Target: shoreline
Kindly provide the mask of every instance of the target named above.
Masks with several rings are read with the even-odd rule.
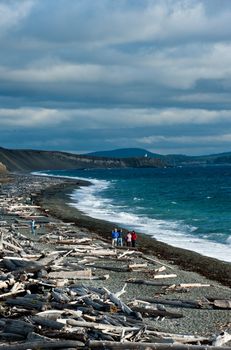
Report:
[[[29,272],[32,264],[44,260],[48,262],[44,270],[30,274],[29,280],[24,282],[25,288],[32,288],[30,283],[36,283],[32,292],[40,298],[49,298],[49,303],[53,301],[53,297],[42,288],[38,287],[38,281],[42,282],[51,291],[55,288],[62,293],[69,293],[70,288],[91,288],[95,291],[105,289],[113,293],[124,291],[120,299],[132,308],[136,308],[136,301],[140,302],[146,298],[150,299],[156,298],[154,304],[150,303],[149,308],[155,312],[179,313],[181,317],[150,317],[143,308],[142,315],[144,324],[158,332],[175,335],[205,335],[210,339],[216,335],[230,330],[230,300],[231,290],[226,286],[211,280],[190,269],[184,269],[169,256],[173,248],[155,241],[155,246],[162,247],[162,254],[154,252],[151,243],[151,237],[140,237],[138,247],[134,249],[121,248],[111,249],[111,224],[91,219],[78,213],[76,209],[68,206],[70,191],[77,186],[77,181],[65,181],[56,178],[36,176],[28,174],[12,175],[12,182],[2,188],[2,195],[10,205],[26,205],[28,197],[33,199],[32,203],[34,215],[38,217],[38,227],[34,236],[29,225],[31,217],[10,212],[3,210],[1,214],[5,229],[11,230],[11,225],[21,221],[18,230],[15,226],[12,232],[15,238],[22,234],[23,240],[19,241],[27,247],[28,242],[33,243],[26,250],[24,257],[34,257],[29,266]],[[159,302],[164,299],[171,301],[176,301],[176,305],[158,309]],[[178,307],[180,303],[186,301],[196,303],[196,307]],[[76,272],[91,273],[90,279],[85,276],[78,278]],[[213,306],[213,300],[225,303],[224,308]],[[101,317],[111,317],[112,313],[107,309],[101,313]],[[89,321],[89,306],[87,303],[87,313],[82,315]],[[54,266],[49,263],[49,258],[58,259]],[[21,253],[11,253],[13,257],[21,259]],[[9,252],[3,251],[1,256],[9,256]],[[65,333],[66,337],[71,337],[73,333]],[[52,310],[52,304],[48,304],[48,310]],[[62,274],[57,278],[51,274]],[[37,201],[41,202],[41,206],[36,206]],[[19,319],[23,319],[23,315],[19,314]],[[83,244],[83,239],[90,243]],[[116,314],[121,315],[120,308]],[[73,277],[67,277],[68,272]],[[138,322],[135,317],[132,322]],[[167,256],[164,260],[164,251]],[[69,309],[72,305],[66,304]],[[101,318],[96,317],[99,323]],[[63,306],[62,302],[58,308]]]
[[[226,286],[231,287],[231,263],[205,256],[193,251],[172,246],[166,243],[159,241],[152,237],[142,233],[139,233],[138,242],[138,249],[144,253],[153,254],[159,258],[166,260],[170,263],[175,264],[181,268],[188,271],[196,272],[212,280],[214,280]],[[73,222],[80,228],[91,234],[97,234],[102,239],[107,242],[111,242],[111,231],[115,225],[107,221],[102,220],[89,217],[67,203],[71,201],[70,196],[75,189],[79,186],[90,186],[90,181],[67,179],[62,179],[65,181],[61,184],[52,186],[42,191],[37,197],[37,203],[48,210],[51,215],[65,222]],[[128,231],[122,227],[125,234]]]

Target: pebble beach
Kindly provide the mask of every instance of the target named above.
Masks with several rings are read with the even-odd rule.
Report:
[[[55,249],[68,249],[65,245],[54,245],[47,237],[59,236],[61,228],[68,224],[76,238],[90,238],[92,243],[115,253],[114,257],[101,256],[100,258],[89,260],[86,264],[92,271],[93,276],[103,276],[107,274],[107,279],[99,279],[79,280],[78,283],[95,288],[105,288],[112,293],[116,293],[124,289],[120,299],[131,307],[140,306],[143,300],[143,307],[148,300],[160,300],[150,304],[160,309],[181,315],[181,317],[166,317],[162,316],[148,317],[144,314],[142,315],[145,322],[158,332],[166,334],[176,334],[206,337],[210,339],[214,338],[223,332],[231,334],[230,304],[231,296],[231,264],[214,259],[204,257],[196,253],[172,247],[141,234],[138,235],[137,248],[133,250],[126,247],[111,249],[111,230],[115,226],[111,223],[93,219],[84,215],[69,205],[69,196],[73,189],[80,185],[80,182],[55,178],[18,174],[12,174],[1,177],[1,199],[9,198],[17,204],[27,203],[29,197],[36,207],[36,215],[47,218],[47,222],[37,221],[36,235],[31,234],[28,217],[23,220],[24,225],[14,230],[31,240],[36,250],[45,253]],[[17,214],[9,215],[2,204],[1,209],[1,228],[15,227],[18,218]],[[180,307],[162,304],[162,300],[193,302],[197,301],[203,306],[194,308],[190,307]],[[226,306],[219,307],[215,305],[214,300],[226,300]],[[74,255],[69,261],[73,264],[75,260]],[[156,279],[156,276],[164,274],[164,277]],[[224,346],[228,348],[231,343],[227,342]],[[2,249],[2,258],[6,255]],[[70,248],[77,249],[79,245]],[[128,269],[130,265],[136,267]]]

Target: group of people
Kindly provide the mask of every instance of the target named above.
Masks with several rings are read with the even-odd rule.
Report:
[[[129,246],[136,247],[137,234],[136,233],[134,230],[130,232],[129,230],[124,238],[123,235],[122,229],[118,229],[116,228],[112,231],[111,235],[112,239],[112,247],[119,246],[123,246],[124,244],[129,247]]]

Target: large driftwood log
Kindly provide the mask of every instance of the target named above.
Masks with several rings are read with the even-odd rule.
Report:
[[[153,276],[154,279],[161,279],[170,278],[174,278],[178,276],[175,274],[170,274],[158,275],[159,274]]]
[[[131,271],[139,271],[144,269],[147,268],[147,263],[138,264],[136,263],[134,264],[129,264],[128,266],[128,270]]]
[[[89,279],[92,277],[92,273],[91,269],[87,269],[85,270],[69,271],[65,271],[51,272],[48,274],[48,278],[55,279],[64,279],[62,278],[69,279]]]
[[[15,334],[6,332],[2,332],[1,334],[0,332],[0,340],[3,341],[13,342],[14,341],[21,341],[25,340],[25,336],[23,336],[19,334]]]
[[[171,266],[163,263],[163,262],[153,258],[147,256],[142,253],[141,254],[142,258],[146,260],[155,264],[160,264],[168,268],[169,269],[173,269],[175,268]]]
[[[90,263],[90,264],[87,265],[94,268],[95,268],[107,270],[118,272],[128,272],[130,271],[128,267],[127,266],[125,267],[108,266],[102,265],[98,265]]]
[[[215,299],[212,303],[214,307],[214,308],[219,309],[231,309],[231,300],[225,300],[227,299],[222,300],[220,299]]]
[[[4,330],[5,332],[9,333],[18,334],[22,336],[28,336],[26,335],[34,330],[34,326],[26,322],[19,320],[15,320],[7,319],[5,323]]]
[[[190,343],[191,344],[196,343],[194,344],[199,344],[199,342],[208,343],[208,345],[211,341],[212,340],[208,337],[201,336],[197,335],[192,335],[176,334],[160,332],[147,329],[146,332],[147,334],[151,336],[152,335],[160,339],[170,339],[174,342],[184,344]],[[160,342],[162,341],[158,341],[156,342]]]
[[[215,339],[213,339],[212,345],[215,346],[222,346],[222,345],[227,343],[227,342],[231,341],[231,334],[230,334],[227,332],[222,332],[222,333],[215,337]]]
[[[80,327],[91,328],[99,330],[104,330],[112,332],[116,332],[120,333],[123,331],[128,331],[128,332],[132,331],[136,331],[140,330],[140,327],[132,326],[133,327],[116,326],[107,324],[92,322],[87,322],[79,321],[72,319],[68,319],[67,321],[67,325]]]
[[[128,350],[227,350],[231,348],[214,346],[200,345],[189,345],[175,344],[155,343],[125,342],[123,343],[119,342],[101,341],[97,341],[93,340],[88,342],[88,349],[91,350],[123,350],[121,349]]]
[[[4,257],[3,260],[4,265],[13,273],[15,272],[17,273],[21,271],[33,272],[38,271],[44,266],[35,261],[32,261],[20,258],[10,257]]]
[[[151,308],[149,306],[149,308],[134,306],[133,309],[134,311],[139,312],[144,316],[152,317],[156,317],[161,316],[159,317],[174,318],[182,318],[183,316],[183,314],[181,314],[174,312],[170,312],[166,310],[162,310]]]
[[[82,348],[86,345],[82,342],[78,341],[64,340],[65,341],[58,340],[56,341],[52,340],[48,341],[40,340],[39,341],[27,342],[20,344],[18,343],[14,345],[0,345],[0,350],[27,350],[29,349],[34,350],[41,349],[39,350],[56,349],[69,349],[67,348],[78,349]]]
[[[196,283],[182,283],[178,284],[174,284],[169,287],[169,290],[186,289],[195,288],[208,287],[212,286],[210,284]]]
[[[130,278],[132,279],[129,279],[125,282],[136,284],[142,284],[156,286],[170,286],[173,284],[160,282],[149,280],[144,280],[136,279]]]
[[[7,299],[6,302],[7,305],[15,305],[23,307],[23,308],[31,310],[32,309],[37,309],[41,311],[42,311],[46,310],[47,306],[46,302],[34,299],[22,297],[19,297],[15,299]]]
[[[140,301],[144,300],[143,301],[156,304],[160,304],[167,305],[173,307],[193,308],[200,308],[203,306],[207,306],[210,304],[205,301],[200,301],[174,300],[163,299],[155,298],[142,298]]]
[[[42,326],[50,328],[57,330],[61,330],[65,325],[62,323],[42,317],[38,316],[32,316],[31,319],[34,322]]]

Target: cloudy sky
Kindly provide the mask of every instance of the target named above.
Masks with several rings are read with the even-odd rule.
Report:
[[[0,146],[10,148],[26,148],[69,151],[79,153],[128,147],[138,147],[162,154],[177,153],[196,155],[231,151],[231,1],[225,0],[0,0]]]

